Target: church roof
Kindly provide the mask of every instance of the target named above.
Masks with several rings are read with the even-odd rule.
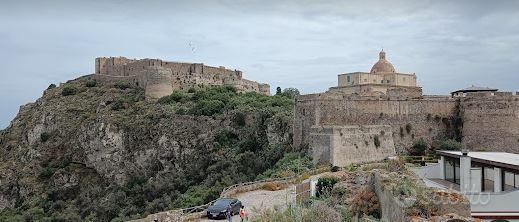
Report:
[[[370,72],[371,74],[380,73],[395,73],[395,69],[393,65],[388,61],[386,59],[386,53],[382,50],[379,54],[379,59],[373,66]]]

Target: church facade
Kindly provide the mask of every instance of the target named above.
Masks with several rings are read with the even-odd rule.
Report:
[[[409,74],[396,72],[394,67],[386,58],[386,53],[382,50],[379,54],[379,59],[373,66],[370,72],[356,72],[341,74],[338,75],[338,86],[330,88],[331,91],[338,91],[351,94],[374,95],[382,95],[392,91],[398,91],[403,92],[409,95],[418,97],[421,96],[421,87],[417,87],[417,78],[415,73]]]

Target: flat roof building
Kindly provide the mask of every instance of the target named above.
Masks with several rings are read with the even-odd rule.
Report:
[[[493,95],[493,93],[498,91],[498,89],[491,88],[487,87],[483,87],[471,85],[473,86],[466,88],[458,90],[451,92],[451,96],[454,97],[464,97],[469,93],[477,92],[482,93],[486,93],[490,95]]]
[[[519,154],[500,152],[486,152],[436,151],[440,158],[438,163],[415,169],[415,171],[424,181],[429,186],[438,188],[455,190],[467,196],[471,204],[472,217],[478,218],[488,221],[492,221],[500,219],[503,221],[519,221]]]

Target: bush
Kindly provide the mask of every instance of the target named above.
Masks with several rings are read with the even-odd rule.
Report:
[[[117,82],[117,83],[113,85],[117,88],[123,90],[130,88],[131,88],[131,85],[127,82],[119,81],[121,82]]]
[[[50,134],[46,132],[44,132],[40,134],[40,136],[41,142],[45,142],[50,138]]]
[[[222,113],[223,109],[224,109],[225,105],[222,101],[218,100],[203,100],[198,103],[191,109],[190,113],[195,115],[199,115],[210,116],[217,114]]]
[[[376,134],[374,137],[374,144],[376,148],[379,148],[381,144],[379,138],[378,134],[377,136]]]
[[[67,86],[63,87],[61,94],[63,96],[67,96],[76,94],[76,90],[77,91],[75,87],[71,86]]]
[[[442,141],[439,148],[442,150],[461,150],[462,146],[462,144],[461,143],[457,141],[452,139],[450,139]]]
[[[406,126],[406,132],[409,134],[410,133],[412,129],[412,125],[409,123],[407,124],[406,124],[405,128]]]
[[[115,111],[121,110],[125,108],[125,105],[123,101],[119,100],[115,101],[113,104],[112,102],[111,109]]]
[[[45,167],[40,173],[39,177],[42,179],[47,179],[51,177],[55,172],[57,169],[53,167],[48,166],[50,167]]]
[[[420,156],[421,155],[425,155],[425,151],[427,150],[428,146],[427,142],[422,138],[419,139],[419,140],[414,143],[412,147],[408,150],[410,155]]]
[[[330,195],[334,185],[340,180],[336,177],[322,177],[320,178],[319,178],[317,183],[316,185],[317,189],[316,194],[317,197],[328,196]]]
[[[340,169],[340,167],[336,166],[332,166],[331,168],[331,172],[338,172]]]
[[[95,87],[97,84],[98,83],[94,80],[90,80],[86,82],[85,85],[87,87]]]
[[[54,84],[50,84],[47,89],[47,90],[51,89],[56,88],[56,85]]]
[[[367,215],[372,216],[376,218],[380,218],[381,214],[380,203],[376,195],[370,186],[364,186],[359,189],[355,193],[350,204],[350,211],[356,215]]]
[[[178,91],[176,91],[171,94],[172,95],[165,96],[159,99],[157,102],[161,104],[169,104],[177,102],[179,102],[183,101],[186,97],[187,96],[183,93]]]

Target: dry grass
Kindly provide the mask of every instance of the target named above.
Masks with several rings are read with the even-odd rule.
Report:
[[[286,188],[289,186],[285,183],[273,182],[268,182],[264,184],[262,188],[265,190],[274,191],[276,191],[281,190]]]

